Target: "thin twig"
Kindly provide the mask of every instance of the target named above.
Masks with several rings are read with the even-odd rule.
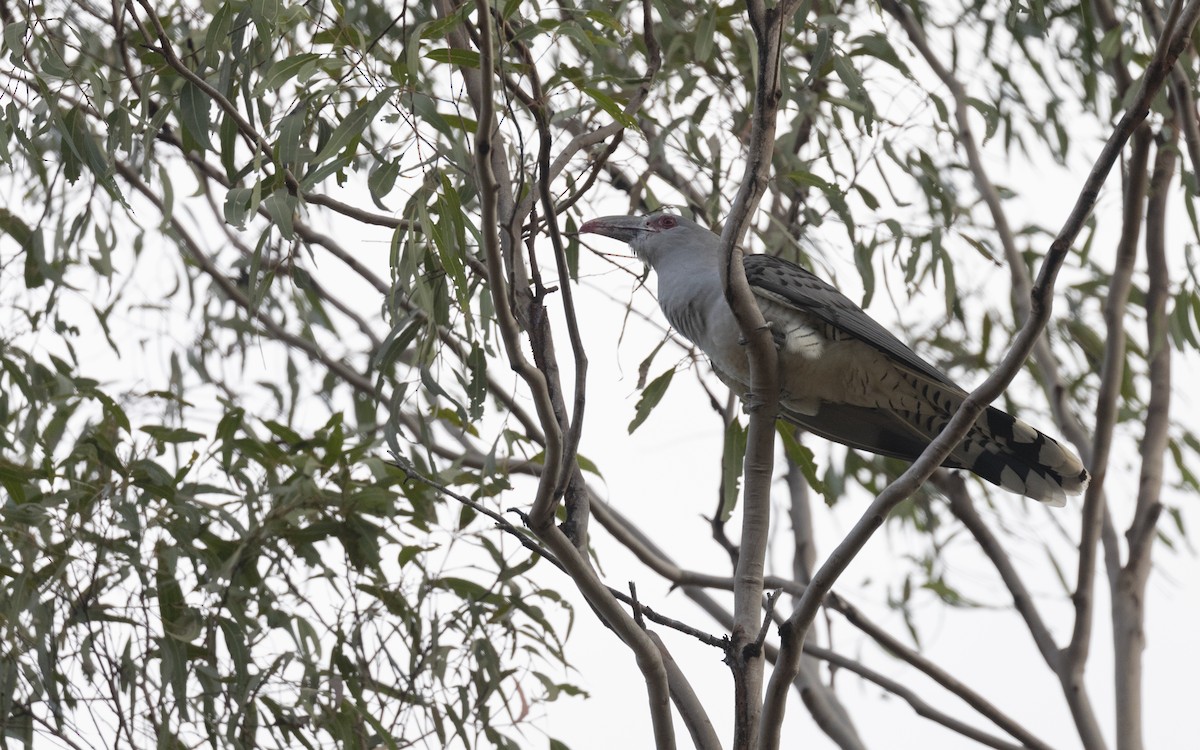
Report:
[[[846,669],[898,696],[910,705],[917,714],[944,726],[952,731],[986,746],[1003,750],[1021,750],[1029,745],[1016,745],[977,729],[934,708],[915,693],[912,689],[865,666],[859,662],[827,649],[811,644],[805,644],[805,652],[830,664]]]
[[[646,625],[641,613],[640,604],[637,599],[637,594],[636,585],[632,580],[628,582],[629,591],[629,595],[633,603],[633,613],[634,619],[638,626],[645,630]]]
[[[754,643],[754,648],[760,650],[762,649],[768,633],[772,615],[777,601],[782,592],[782,588],[777,588],[767,595],[766,602],[763,608],[764,613],[762,627]]]
[[[962,700],[1026,747],[1036,750],[1051,750],[1051,746],[1031,733],[1026,727],[1006,714],[984,697],[915,650],[894,637],[887,629],[865,617],[858,609],[834,593],[827,600],[828,607],[836,611],[888,652],[919,670],[939,685]]]

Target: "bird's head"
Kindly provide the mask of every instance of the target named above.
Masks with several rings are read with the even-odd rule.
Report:
[[[580,226],[580,233],[595,233],[623,241],[629,244],[635,253],[656,269],[660,262],[673,252],[689,250],[694,253],[698,248],[708,247],[716,240],[719,247],[719,237],[690,219],[670,213],[659,212],[641,216],[610,216],[592,219]]]

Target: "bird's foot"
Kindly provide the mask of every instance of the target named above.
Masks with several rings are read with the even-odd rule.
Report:
[[[760,398],[756,392],[747,389],[742,396],[742,407],[743,413],[749,415],[761,409],[765,404],[765,399]]]
[[[775,329],[773,322],[767,320],[762,327],[755,329],[757,331],[766,329],[772,332],[772,337],[778,341],[780,337],[780,335]],[[740,346],[745,346],[749,344],[749,341],[745,335],[739,334],[738,342]]]

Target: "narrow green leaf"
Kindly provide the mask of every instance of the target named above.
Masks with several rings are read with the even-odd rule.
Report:
[[[10,62],[24,70],[23,54],[26,46],[25,39],[28,29],[28,22],[21,20],[16,20],[5,23],[2,36],[3,48],[9,52]]]
[[[787,174],[789,179],[802,184],[818,187],[824,195],[830,207],[843,223],[851,241],[855,243],[855,238],[857,226],[845,197],[845,192],[838,186],[810,172],[804,171],[800,171]]]
[[[254,90],[255,95],[259,95],[266,91],[276,91],[293,78],[298,78],[300,83],[304,82],[315,69],[323,56],[317,53],[302,53],[278,60],[272,64]]]
[[[21,246],[25,256],[24,271],[24,279],[27,288],[32,289],[42,286],[48,278],[59,280],[59,274],[55,271],[54,266],[47,261],[43,235],[40,231],[32,234],[29,242]]]
[[[23,504],[27,502],[25,487],[32,484],[40,477],[38,472],[32,469],[12,462],[0,455],[0,486],[3,486],[8,493],[10,498],[18,504]],[[35,522],[41,518],[31,519]]]
[[[779,421],[777,425],[777,431],[781,437],[785,452],[789,460],[799,468],[811,488],[828,499],[830,495],[829,489],[819,476],[817,463],[812,451],[797,440],[795,428]]]
[[[420,39],[436,39],[444,37],[454,28],[462,23],[467,14],[473,12],[472,7],[464,3],[452,15],[419,25],[414,30],[414,37]]]
[[[305,153],[309,153],[305,147],[305,133],[307,113],[304,106],[300,103],[281,119],[276,131],[277,135],[274,146],[275,157],[280,164],[296,170],[301,166],[302,147]]]
[[[157,591],[157,599],[164,635],[158,638],[161,683],[172,692],[174,699],[173,704],[179,708],[181,716],[186,719],[188,699],[187,691],[188,665],[184,643],[171,635],[177,626],[183,623],[187,609],[181,586],[176,579],[176,554],[169,543],[161,542],[156,546],[155,587]]]
[[[708,60],[713,47],[717,19],[719,15],[719,8],[711,6],[701,9],[702,20],[695,34],[694,53],[696,60]]]
[[[913,76],[906,64],[901,60],[887,38],[881,34],[870,34],[853,40],[860,45],[850,54],[853,56],[862,54],[874,57],[892,66],[910,80]]]
[[[180,120],[185,136],[189,137],[197,147],[205,151],[212,150],[211,133],[211,98],[191,81],[186,81],[180,93],[179,103],[180,109]]]
[[[372,200],[379,209],[387,211],[387,207],[382,200],[389,195],[393,189],[401,167],[400,162],[395,160],[382,160],[373,168],[368,177],[368,187]]]
[[[240,229],[244,229],[248,218],[253,215],[257,207],[253,202],[253,197],[256,192],[253,188],[245,187],[230,188],[227,194],[223,209],[225,221],[229,224]]]
[[[878,209],[880,204],[876,196],[866,188],[859,184],[854,184],[853,187],[869,210],[874,211]]]
[[[157,441],[163,443],[184,443],[193,442],[205,438],[204,434],[181,428],[173,428],[156,425],[147,425],[139,428],[139,430],[148,434]]]
[[[1097,48],[1102,58],[1106,63],[1112,61],[1121,48],[1122,34],[1126,28],[1122,25],[1118,24],[1104,34]]]
[[[670,384],[675,372],[673,368],[667,370],[650,382],[644,389],[635,409],[635,416],[628,427],[628,431],[631,435],[648,417],[654,408],[661,400]]]
[[[131,432],[131,425],[125,411],[111,397],[104,393],[99,391],[93,391],[90,395],[100,401],[103,406],[105,414],[115,423],[117,427],[127,433]]]
[[[234,12],[232,0],[224,3],[212,16],[205,37],[205,63],[208,68],[216,69],[220,63],[220,52],[227,48],[227,41],[230,31]]]
[[[313,164],[319,164],[338,154],[360,138],[389,99],[394,89],[390,87],[383,89],[373,100],[363,102],[336,127],[322,149],[313,160]]]
[[[467,250],[463,208],[458,193],[448,175],[442,173],[441,189],[437,195],[438,215],[432,235],[439,260],[452,284],[460,311],[467,315],[470,311],[470,291],[466,275],[466,262],[465,258]]]
[[[599,477],[603,477],[598,467],[595,462],[581,454],[576,454],[576,460],[581,470],[591,473]]]
[[[987,245],[985,241],[977,239],[959,231],[958,235],[985,258],[994,264],[998,264],[999,262],[996,256]]]
[[[265,420],[263,423],[273,434],[288,445],[298,445],[304,442],[300,434],[286,425],[273,420]]]
[[[738,419],[733,419],[725,430],[722,458],[722,505],[719,518],[726,521],[730,518],[739,501],[740,481],[743,473],[745,453],[747,444],[747,432]]]
[[[461,67],[478,69],[480,65],[480,56],[477,51],[451,48],[438,48],[427,52],[422,56],[435,62],[455,65]]]
[[[284,239],[290,240],[294,239],[294,216],[298,206],[298,199],[286,188],[279,188],[273,192],[262,201],[262,205],[270,215],[273,223],[279,230]]]
[[[984,117],[986,126],[985,135],[983,141],[986,144],[995,133],[998,127],[1000,119],[1000,113],[997,107],[989,103],[974,97],[967,97],[967,103]]]
[[[10,235],[24,250],[33,240],[34,232],[21,218],[14,214],[7,208],[0,206],[0,232]]]
[[[834,70],[847,88],[851,97],[855,99],[859,99],[865,95],[864,83],[860,75],[848,58],[840,55],[836,55],[833,60]]]
[[[823,77],[823,69],[830,55],[832,47],[830,29],[823,25],[818,28],[817,37],[817,48],[812,60],[808,75],[805,82],[808,87],[819,77]]]
[[[436,588],[451,591],[463,599],[470,601],[478,601],[490,596],[489,590],[474,581],[457,577],[445,577],[436,580],[431,584]]]
[[[625,127],[635,127],[636,123],[634,119],[624,112],[623,107],[615,101],[612,97],[596,88],[589,86],[584,86],[581,90],[588,96],[604,111]]]
[[[875,286],[875,274],[873,262],[874,251],[877,247],[877,240],[869,243],[855,243],[854,248],[854,261],[864,287],[863,297],[860,306],[864,308],[868,307],[873,297]]]
[[[104,185],[111,182],[112,168],[97,142],[87,123],[87,117],[80,108],[73,108],[63,112],[56,110],[56,124],[65,147],[61,152],[64,159],[64,171],[68,181],[73,183],[81,174],[80,166],[87,166]]]
[[[270,44],[276,39],[278,18],[281,10],[281,0],[250,0],[247,6],[249,10],[260,39],[265,44]]]
[[[925,94],[931,103],[932,102],[938,113],[938,117],[943,124],[950,124],[950,116],[948,108],[946,104],[942,98],[931,92]]]
[[[628,36],[629,30],[618,18],[608,11],[601,8],[591,8],[585,14],[586,18],[620,36]]]
[[[487,393],[487,380],[486,375],[487,361],[484,349],[477,344],[473,344],[470,354],[466,360],[470,371],[470,378],[468,386],[468,414],[471,420],[479,420],[483,414],[484,400]]]
[[[12,156],[9,144],[14,134],[14,128],[19,127],[19,121],[11,119],[9,115],[13,112],[11,106],[4,108],[0,115],[0,163],[12,165]],[[110,126],[110,134],[116,129]]]

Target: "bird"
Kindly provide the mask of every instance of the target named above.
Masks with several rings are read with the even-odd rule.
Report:
[[[780,417],[812,433],[859,450],[913,462],[946,425],[968,394],[937,368],[925,360],[833,286],[796,264],[765,254],[745,254],[743,260],[747,280],[777,346],[780,375]],[[707,355],[717,376],[746,402],[751,401],[747,348],[720,279],[721,237],[688,218],[665,210],[640,216],[608,216],[586,220],[578,230],[626,242],[657,274],[659,306],[672,327]],[[1056,440],[998,408],[988,407],[942,464],[946,468],[965,469],[1006,490],[1058,507],[1085,489],[1090,477],[1078,457]]]

